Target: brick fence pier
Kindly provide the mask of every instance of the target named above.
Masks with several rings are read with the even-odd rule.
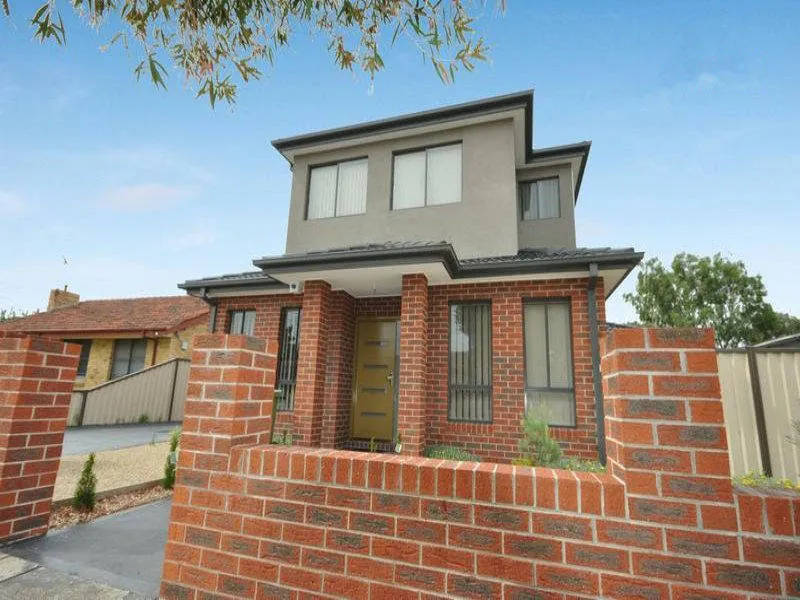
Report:
[[[800,597],[800,496],[735,489],[731,484],[712,331],[637,329],[610,332],[603,363],[609,472],[596,474],[486,463],[471,463],[265,444],[275,353],[254,339],[204,335],[192,366],[184,436],[164,564],[162,594],[167,599],[362,598],[378,599],[469,598],[539,599],[598,598],[686,600]]]

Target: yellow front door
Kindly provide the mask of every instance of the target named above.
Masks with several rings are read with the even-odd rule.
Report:
[[[395,371],[396,367],[398,332],[398,323],[394,320],[366,320],[358,322],[356,340],[355,387],[352,423],[352,438],[372,439],[390,441],[393,439],[394,393],[397,379]]]

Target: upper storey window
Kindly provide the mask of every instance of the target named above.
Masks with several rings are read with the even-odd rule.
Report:
[[[520,188],[522,215],[523,220],[539,220],[560,217],[559,182],[558,177],[537,180],[520,183]]]
[[[364,158],[355,160],[346,161],[331,165],[312,167],[310,173],[307,213],[307,219],[317,219],[350,215],[363,214],[366,210],[368,160]]]
[[[462,164],[462,144],[457,144],[434,147],[419,151],[405,152],[394,156],[392,209],[401,209],[461,202]]]

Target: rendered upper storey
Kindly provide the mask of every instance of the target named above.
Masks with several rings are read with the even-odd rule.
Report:
[[[293,171],[286,249],[287,255],[369,244],[449,241],[460,259],[515,255],[523,248],[576,248],[574,209],[589,151],[589,142],[544,149],[533,148],[533,91],[527,91],[363,124],[277,140],[272,144],[289,160]]]

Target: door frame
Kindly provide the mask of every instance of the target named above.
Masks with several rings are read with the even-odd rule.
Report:
[[[393,449],[396,444],[397,436],[398,414],[399,390],[400,340],[400,317],[357,316],[355,324],[353,342],[352,379],[350,421],[350,439],[354,439],[353,435],[355,414],[355,407],[357,399],[358,343],[359,325],[364,322],[394,322],[396,327],[395,348],[394,381],[392,403],[392,437],[390,441]]]

